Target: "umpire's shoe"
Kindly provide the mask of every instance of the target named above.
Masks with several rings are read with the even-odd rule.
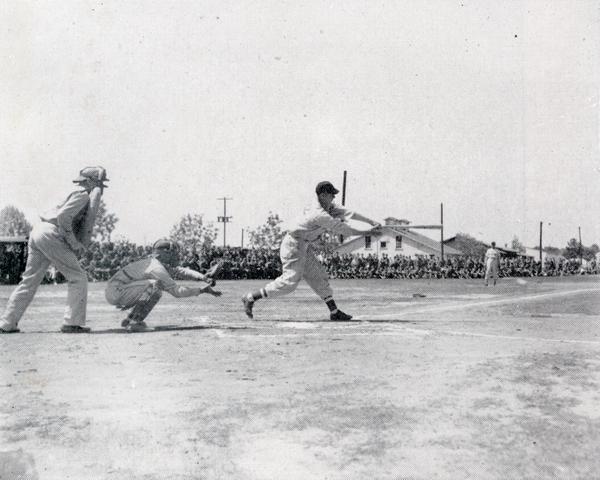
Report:
[[[17,328],[5,327],[0,327],[0,334],[5,334],[18,333],[21,331]]]
[[[61,332],[64,333],[90,333],[91,329],[92,328],[76,325],[63,325],[61,328]]]
[[[247,296],[242,296],[242,301],[244,306],[244,310],[249,319],[253,319],[253,309],[254,301],[247,298]]]
[[[333,321],[350,321],[352,318],[352,316],[347,314],[340,310],[338,310],[334,313],[330,313],[330,320]]]

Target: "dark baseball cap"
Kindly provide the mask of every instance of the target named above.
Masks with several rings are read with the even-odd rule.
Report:
[[[319,183],[318,183],[315,190],[317,194],[323,193],[327,193],[336,194],[340,191],[336,189],[331,182],[327,181],[323,181]]]

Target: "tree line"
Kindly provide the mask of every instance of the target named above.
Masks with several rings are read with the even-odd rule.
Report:
[[[213,247],[216,241],[218,229],[212,222],[206,222],[203,214],[190,213],[183,216],[169,231],[169,238],[181,244],[186,251],[194,252]],[[269,212],[265,223],[249,231],[249,247],[261,249],[277,249],[285,232],[282,229],[282,220],[277,213]],[[13,205],[8,205],[0,210],[0,236],[28,236],[33,227],[27,220],[23,212]],[[582,245],[574,238],[570,238],[564,248],[548,246],[542,250],[551,255],[559,255],[569,259],[578,259],[593,260],[600,249],[596,243],[589,246]],[[106,203],[102,199],[93,233],[93,240],[102,243],[112,241],[112,235],[119,220],[116,214],[108,211]],[[470,235],[465,233],[458,233],[455,238],[453,246],[467,256],[475,258],[483,257],[488,246]],[[330,254],[339,243],[339,237],[332,235],[326,235],[323,240],[323,249]],[[525,248],[515,235],[511,243],[511,249],[524,253]]]

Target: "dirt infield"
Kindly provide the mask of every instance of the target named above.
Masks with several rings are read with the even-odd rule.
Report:
[[[336,281],[333,285],[340,307],[356,316],[357,322],[326,323],[326,309],[305,285],[287,297],[255,305],[256,322],[246,320],[241,309],[241,293],[263,282],[222,282],[223,297],[176,300],[165,295],[147,322],[163,330],[127,335],[118,327],[122,314],[103,301],[103,284],[90,284],[89,322],[93,335],[58,334],[65,296],[65,286],[43,286],[21,323],[22,334],[0,336],[0,480],[9,479],[304,479],[416,479],[597,478],[600,471],[600,281],[595,276],[527,281],[503,280],[495,289],[474,281]],[[0,288],[1,308],[12,288]]]

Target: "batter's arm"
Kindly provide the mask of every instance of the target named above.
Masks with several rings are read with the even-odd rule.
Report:
[[[363,215],[356,212],[352,212],[351,219],[367,223],[375,227],[380,226],[381,226],[381,224]]]
[[[332,217],[328,215],[326,217],[325,215],[319,219],[319,225],[329,231],[346,236],[358,236],[367,235],[378,232],[375,232],[376,227],[369,229],[357,229],[350,226],[342,220],[338,218]]]

